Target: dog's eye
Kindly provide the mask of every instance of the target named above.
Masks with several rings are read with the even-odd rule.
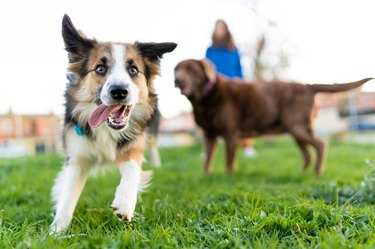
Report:
[[[132,66],[131,68],[130,66],[128,70],[130,75],[135,76],[138,74],[138,71],[136,67]]]
[[[98,75],[103,76],[106,74],[107,70],[107,69],[104,65],[98,64],[100,65],[97,65],[95,69],[95,73]]]

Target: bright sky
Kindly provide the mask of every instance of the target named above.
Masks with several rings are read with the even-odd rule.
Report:
[[[63,93],[66,82],[67,55],[63,48],[61,33],[61,21],[64,13],[69,14],[74,24],[88,35],[106,41],[172,41],[179,44],[175,51],[165,56],[162,62],[162,76],[156,80],[156,87],[160,97],[160,108],[163,116],[170,117],[190,109],[190,103],[174,88],[173,77],[173,68],[179,61],[190,58],[202,58],[208,45],[215,21],[219,18],[226,20],[240,50],[245,46],[253,46],[260,33],[266,29],[274,51],[283,48],[289,56],[291,67],[281,75],[285,79],[313,83],[345,82],[367,77],[375,77],[375,1],[371,0],[244,0],[179,0],[95,1],[68,0],[64,1],[32,0],[3,1],[0,11],[0,26],[1,30],[0,49],[0,66],[2,74],[0,82],[0,113],[6,113],[11,106],[15,113],[47,113],[52,111],[58,114],[63,113]],[[277,28],[268,28],[266,21],[276,22]],[[370,82],[364,90],[375,90],[374,82]],[[257,10],[257,14],[251,9],[252,4]],[[249,64],[244,60],[245,66]]]

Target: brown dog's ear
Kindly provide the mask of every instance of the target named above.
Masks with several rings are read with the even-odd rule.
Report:
[[[87,38],[75,28],[69,16],[66,13],[63,18],[62,25],[62,34],[64,41],[65,45],[65,49],[69,52],[69,62],[72,63],[76,62],[86,57],[88,53],[94,46],[97,41]]]
[[[205,59],[200,60],[201,64],[202,64],[206,75],[210,82],[211,81],[215,81],[216,79],[216,68],[214,64],[209,60],[205,58]]]

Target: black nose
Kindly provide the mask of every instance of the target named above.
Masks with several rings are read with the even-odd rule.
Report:
[[[122,85],[124,84],[119,85],[117,84],[115,85],[111,85],[109,88],[109,92],[111,96],[114,100],[120,101],[125,99],[128,95],[129,92],[128,87],[127,85]]]

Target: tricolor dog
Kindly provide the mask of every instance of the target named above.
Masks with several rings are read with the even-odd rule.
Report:
[[[157,99],[153,86],[153,80],[160,70],[160,60],[164,54],[173,51],[178,44],[172,43],[134,43],[102,42],[86,37],[74,27],[69,17],[65,14],[62,24],[62,33],[69,60],[68,74],[70,78],[65,94],[66,100],[66,106],[63,135],[63,139],[66,156],[66,161],[55,182],[52,193],[52,197],[56,204],[56,213],[51,228],[51,233],[57,233],[65,230],[71,222],[74,210],[91,168],[98,166],[117,165],[121,175],[121,180],[116,190],[114,199],[111,205],[115,214],[121,219],[132,220],[137,200],[137,192],[147,185],[148,175],[142,171],[141,167],[145,142],[145,132],[154,112]]]

